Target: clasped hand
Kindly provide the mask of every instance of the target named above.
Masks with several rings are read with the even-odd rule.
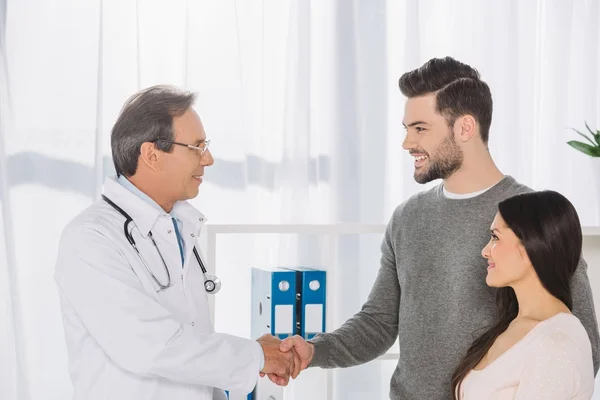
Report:
[[[312,359],[314,351],[313,345],[307,342],[300,336],[296,335],[283,341],[273,336],[267,334],[260,337],[257,341],[261,344],[265,359],[264,369],[260,372],[261,377],[267,375],[272,382],[280,386],[285,386],[289,383],[289,379],[296,379],[300,372],[308,367]]]

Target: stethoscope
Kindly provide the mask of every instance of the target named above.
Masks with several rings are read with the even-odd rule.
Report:
[[[162,255],[154,239],[151,230],[148,234],[163,264],[168,280],[167,285],[163,285],[156,277],[151,270],[140,253],[132,236],[128,228],[129,223],[133,222],[132,218],[121,208],[104,195],[102,195],[102,199],[104,200],[126,218],[124,225],[124,232],[125,236],[139,257],[152,278],[159,287],[159,291],[169,288],[172,284],[170,272]],[[219,292],[221,287],[221,282],[217,276],[208,274],[206,269],[197,250],[194,245],[193,252],[198,263],[202,271],[204,278],[204,286],[207,293],[211,294],[215,294]]]

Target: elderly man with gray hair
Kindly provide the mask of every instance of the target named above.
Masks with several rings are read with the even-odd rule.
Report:
[[[185,200],[198,196],[205,169],[214,163],[202,122],[192,107],[196,95],[172,87],[156,86],[137,93],[126,102],[112,130],[111,141],[113,159],[117,176],[106,179],[102,198],[76,216],[63,231],[55,272],[55,278],[60,298],[75,399],[181,400],[226,399],[224,390],[248,393],[252,391],[260,374],[274,374],[286,382],[299,374],[300,363],[296,353],[281,353],[277,342],[264,336],[257,341],[215,332],[209,313],[208,296],[217,293],[221,285],[217,278],[207,273],[196,242],[205,221],[204,216]]]

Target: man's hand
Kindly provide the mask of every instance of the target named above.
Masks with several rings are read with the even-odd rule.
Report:
[[[306,369],[312,360],[314,353],[314,344],[307,342],[300,335],[296,335],[286,339],[281,342],[280,349],[283,352],[288,352],[292,349],[294,350],[300,359],[300,371]]]
[[[270,380],[276,384],[281,386],[285,386],[289,383],[289,378],[295,379],[298,375],[301,369],[301,362],[300,358],[295,351],[289,352],[290,351],[282,352],[280,348],[282,340],[267,334],[260,337],[257,341],[261,344],[265,359],[264,369],[260,373],[261,376],[268,375]]]

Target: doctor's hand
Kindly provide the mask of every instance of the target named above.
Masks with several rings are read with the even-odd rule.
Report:
[[[288,352],[292,349],[296,352],[300,359],[301,365],[301,371],[307,368],[311,362],[313,358],[314,354],[314,345],[304,340],[304,338],[298,335],[294,336],[286,339],[281,342],[280,349],[283,352]]]
[[[268,334],[262,336],[257,340],[262,347],[265,359],[264,369],[260,372],[261,376],[268,375],[269,379],[274,383],[281,386],[286,386],[289,382],[289,378],[295,379],[298,375],[301,369],[301,362],[300,358],[295,351],[289,352],[283,352],[280,350],[281,340]]]

